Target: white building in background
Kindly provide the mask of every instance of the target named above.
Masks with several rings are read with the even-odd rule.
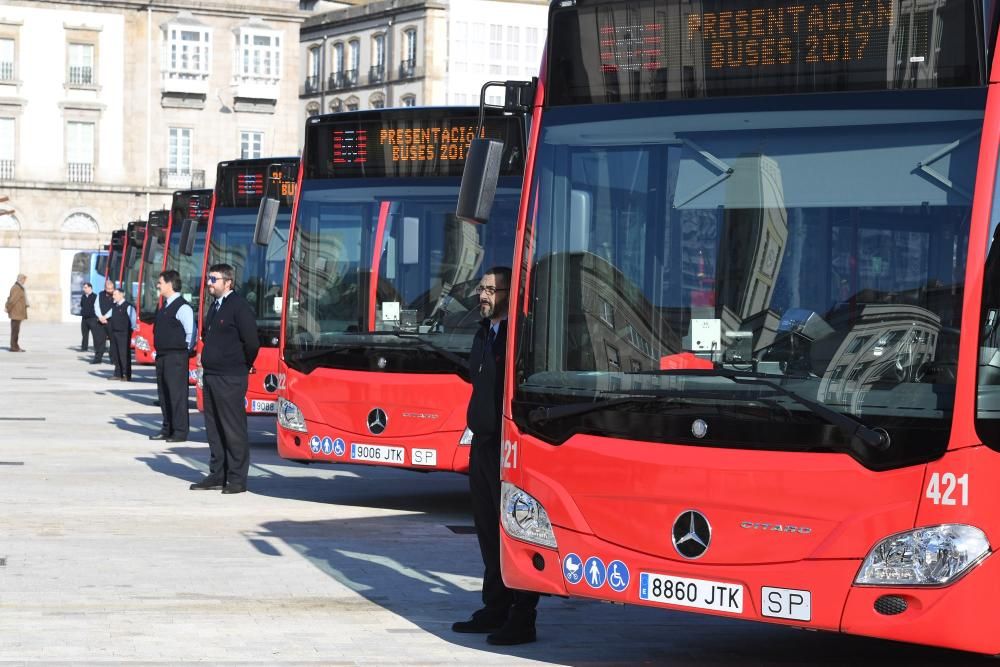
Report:
[[[298,32],[303,17],[297,0],[159,0],[153,3],[137,0],[3,0],[0,4],[0,191],[15,214],[0,217],[0,289],[7,289],[19,271],[29,275],[32,320],[69,320],[69,274],[74,253],[105,246],[113,230],[167,204],[174,189],[214,186],[216,163],[230,158],[296,154],[299,145]]]
[[[481,85],[489,79],[529,79],[538,73],[546,31],[548,0],[374,0],[337,10],[312,15],[302,26],[300,50],[302,78],[300,95],[302,118],[321,113],[391,107],[478,104]],[[499,102],[501,93],[498,89],[491,99]]]

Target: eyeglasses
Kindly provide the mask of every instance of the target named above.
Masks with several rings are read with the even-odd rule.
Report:
[[[496,288],[492,286],[480,286],[475,287],[475,292],[478,296],[484,293],[490,296],[494,296],[497,292],[508,291],[508,289],[504,288]]]
[[[218,277],[209,275],[207,278],[208,283],[212,284],[216,284],[214,283],[224,280],[220,277]]]

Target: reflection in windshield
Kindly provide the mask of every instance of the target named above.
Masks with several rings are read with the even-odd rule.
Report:
[[[383,355],[393,350],[421,348],[422,353],[393,359],[393,370],[454,372],[454,354],[467,355],[479,320],[478,299],[473,291],[484,269],[497,265],[510,265],[519,192],[516,182],[501,181],[491,222],[484,226],[461,221],[454,216],[457,188],[456,179],[421,179],[416,186],[413,180],[387,179],[378,186],[331,188],[327,182],[303,183],[289,277],[291,304],[286,326],[286,358],[294,364],[297,352],[316,360],[315,350],[331,349],[322,362],[326,366],[361,368],[370,366],[366,353]],[[343,354],[347,349],[359,351],[356,355]],[[420,340],[433,341],[432,345],[419,345]]]
[[[191,257],[180,252],[183,222],[179,220],[179,216],[175,216],[170,232],[165,270],[175,269],[180,275],[182,286],[180,294],[191,306],[194,312],[195,323],[199,322],[199,297],[202,279],[201,273],[206,225],[204,222],[199,222],[196,229],[193,250]]]
[[[245,298],[257,314],[257,324],[262,345],[276,347],[284,301],[282,287],[291,209],[283,206],[279,211],[274,230],[269,244],[266,248],[253,243],[253,237],[257,216],[257,210],[220,208],[216,209],[211,235],[207,266],[224,262],[234,267],[235,273],[234,291]],[[214,300],[206,294],[209,306]]]
[[[901,418],[950,419],[959,334],[968,231],[983,103],[981,92],[902,93],[915,106],[902,111],[867,109],[863,111],[740,112],[736,102],[697,104],[710,114],[665,117],[664,108],[692,110],[697,105],[656,105],[657,115],[608,120],[608,108],[550,112],[542,137],[537,176],[534,260],[527,298],[536,316],[522,328],[520,401],[565,403],[624,393],[700,387],[725,388],[729,398],[716,404],[751,400],[757,389],[658,375],[662,369],[721,368],[791,379],[802,396],[838,411],[876,422]]]
[[[163,264],[163,250],[167,231],[162,227],[151,227],[147,231],[156,239],[156,243],[148,253],[148,261],[144,262],[142,274],[142,289],[140,293],[139,316],[146,323],[152,322],[159,304],[159,293],[157,287],[159,275]],[[151,242],[150,238],[147,243]]]

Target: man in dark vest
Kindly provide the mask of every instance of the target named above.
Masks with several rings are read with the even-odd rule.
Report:
[[[474,337],[469,362],[472,392],[467,410],[467,424],[473,435],[470,456],[469,479],[473,516],[484,566],[482,593],[483,607],[475,612],[470,620],[453,623],[452,630],[461,633],[488,633],[487,643],[499,645],[516,645],[535,641],[536,606],[540,597],[536,594],[507,588],[502,580],[500,564],[500,527],[501,499],[500,476],[500,434],[506,351],[508,297],[512,270],[506,267],[495,267],[486,271],[476,289],[480,302],[481,326]]]
[[[95,356],[91,363],[98,364],[101,362],[105,352],[107,342],[110,337],[110,332],[107,319],[103,315],[111,310],[114,303],[114,283],[111,279],[107,279],[105,283],[105,289],[97,295],[97,311],[96,309],[98,327],[96,325],[94,330],[95,334],[94,344],[95,350]]]
[[[184,442],[187,438],[189,427],[188,400],[188,364],[189,352],[194,346],[194,316],[192,308],[179,294],[183,283],[177,270],[167,270],[159,274],[157,285],[162,300],[154,321],[154,345],[156,352],[155,364],[158,395],[162,418],[161,430],[158,434],[149,436],[150,440],[165,440],[169,442]]]
[[[227,264],[215,264],[210,267],[206,277],[208,293],[215,299],[208,309],[202,331],[203,346],[201,357],[205,426],[210,448],[209,473],[203,480],[190,486],[192,490],[222,489],[224,495],[246,492],[249,464],[249,450],[245,404],[248,380],[260,347],[255,313],[245,299],[233,291],[235,275],[233,267]]]
[[[101,326],[97,319],[96,305],[97,299],[97,295],[93,290],[92,283],[86,282],[83,285],[83,293],[80,298],[81,331],[82,337],[81,348],[80,352],[87,352],[89,347],[89,340],[93,336],[95,349],[96,351],[98,334],[94,331],[94,326]]]
[[[107,379],[112,380],[131,381],[131,351],[130,344],[131,334],[136,328],[136,313],[134,307],[125,300],[123,289],[115,288],[113,292],[113,303],[110,311],[102,314],[103,318],[108,322],[111,357],[114,364],[114,374]]]

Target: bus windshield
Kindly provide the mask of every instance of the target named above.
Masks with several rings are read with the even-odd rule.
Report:
[[[484,270],[496,265],[510,266],[520,192],[520,178],[501,178],[490,223],[483,226],[461,221],[454,216],[458,185],[456,178],[394,178],[355,180],[339,187],[332,180],[306,181],[302,187],[289,270],[290,309],[286,317],[285,358],[289,366],[307,373],[318,365],[343,369],[462,374],[474,334],[480,320],[475,288]]]
[[[216,207],[212,226],[207,267],[220,262],[233,266],[235,273],[234,291],[245,298],[257,315],[257,323],[261,344],[266,347],[277,347],[283,303],[283,276],[291,208],[284,206],[279,209],[274,231],[269,244],[266,248],[252,242],[258,212],[254,209]]]
[[[556,444],[580,432],[676,443],[707,444],[692,435],[691,419],[713,414],[712,446],[847,451],[850,440],[811,410],[765,383],[733,383],[732,372],[767,378],[794,394],[889,432],[894,444],[891,454],[862,454],[874,466],[943,453],[951,421],[969,226],[985,98],[983,89],[812,95],[557,108],[547,112],[541,132],[525,252],[531,258],[520,298],[534,313],[521,326],[514,416],[523,429]],[[625,398],[581,417],[545,420],[529,418],[536,407]]]
[[[192,255],[188,256],[181,252],[181,240],[183,225],[175,214],[171,228],[167,251],[167,258],[165,264],[167,270],[172,269],[179,272],[182,284],[181,295],[191,306],[194,312],[195,321],[198,322],[200,288],[202,280],[201,276],[206,224],[201,222],[196,226],[195,237]]]
[[[159,292],[157,288],[158,280],[163,264],[163,252],[166,239],[166,229],[162,226],[150,224],[147,230],[149,237],[146,241],[147,244],[155,242],[152,247],[148,248],[143,259],[142,280],[142,288],[139,295],[141,301],[137,306],[139,318],[146,323],[152,323],[159,305]]]

